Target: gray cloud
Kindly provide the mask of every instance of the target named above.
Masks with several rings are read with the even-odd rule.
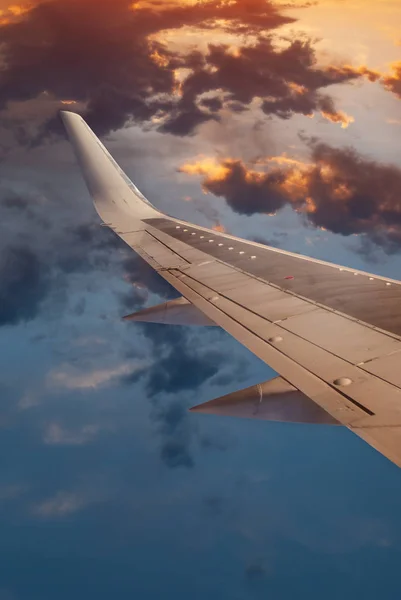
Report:
[[[246,566],[245,571],[245,577],[249,580],[253,580],[263,578],[266,574],[266,570],[262,562],[263,561],[257,561],[250,563]]]
[[[182,395],[183,391],[192,393],[217,373],[226,360],[223,353],[216,351],[210,351],[210,345],[199,349],[188,328],[178,326],[174,327],[152,324],[134,324],[140,327],[152,344],[152,352],[156,359],[150,367],[145,369],[139,374],[134,373],[123,378],[129,385],[144,377],[145,387],[153,405],[152,418],[155,423],[162,438],[161,457],[167,467],[191,467],[195,465],[191,453],[193,431],[187,410],[188,402]],[[182,399],[171,401],[170,396],[176,397],[179,393]]]
[[[202,331],[200,340],[196,339],[199,335],[193,328],[152,324],[134,323],[131,327],[140,329],[151,343],[152,348],[151,352],[155,359],[150,366],[122,377],[122,381],[129,386],[142,381],[152,405],[151,417],[161,437],[161,458],[167,467],[194,467],[192,449],[195,443],[205,450],[222,451],[227,449],[233,441],[222,432],[218,436],[200,433],[187,408],[195,403],[192,397],[195,391],[207,382],[213,387],[223,385],[228,382],[232,385],[243,380],[246,373],[246,366],[232,353],[228,363],[226,350],[217,343],[221,335],[219,330],[212,332]],[[222,381],[218,378],[221,372],[225,375]]]
[[[0,326],[17,324],[22,321],[30,321],[40,313],[46,300],[55,295],[59,296],[68,287],[71,274],[82,273],[92,270],[103,270],[108,268],[115,258],[110,255],[110,249],[116,249],[116,238],[107,231],[92,224],[84,224],[66,227],[60,230],[56,224],[47,231],[46,235],[40,232],[41,228],[25,214],[23,218],[28,218],[27,234],[20,237],[21,241],[14,243],[6,239],[0,242],[0,276],[1,280],[0,295]],[[81,299],[81,304],[77,311],[85,309]],[[36,230],[37,236],[33,235]]]
[[[0,263],[0,325],[14,325],[22,321],[27,321],[36,317],[40,309],[41,304],[49,292],[50,286],[49,270],[48,265],[42,263],[40,259],[29,247],[19,246],[7,247],[1,254]]]
[[[192,468],[194,465],[194,461],[189,452],[188,446],[185,442],[175,439],[169,439],[163,442],[161,449],[161,457],[166,466],[172,468],[181,467]]]

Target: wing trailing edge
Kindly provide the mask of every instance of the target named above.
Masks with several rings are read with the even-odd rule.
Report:
[[[277,378],[249,387],[196,406],[190,409],[191,412],[227,416],[285,422],[334,425],[341,425],[338,421],[313,401],[281,377]]]

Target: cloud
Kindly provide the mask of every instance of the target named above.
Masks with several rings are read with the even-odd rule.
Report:
[[[61,388],[73,390],[83,390],[96,389],[110,385],[115,381],[126,375],[136,373],[142,373],[147,363],[135,361],[121,363],[113,367],[101,368],[82,372],[80,368],[77,368],[70,365],[64,365],[52,371],[48,374],[47,381],[48,386],[55,388]]]
[[[215,517],[220,517],[225,512],[227,500],[221,496],[215,495],[207,495],[202,501],[203,507],[207,515]]]
[[[269,33],[295,20],[267,0],[208,0],[191,4],[177,2],[146,4],[124,0],[100,0],[96,3],[79,0],[55,0],[36,4],[21,19],[3,23],[1,30],[4,67],[0,84],[0,125],[21,144],[40,144],[50,135],[64,135],[57,110],[66,106],[83,113],[99,136],[121,128],[128,122],[144,123],[163,132],[181,136],[191,135],[200,124],[217,119],[222,109],[236,112],[246,110],[255,99],[260,99],[263,112],[286,119],[293,114],[311,115],[317,111],[326,118],[345,127],[352,122],[352,117],[335,108],[333,100],[322,91],[332,85],[362,79],[376,81],[380,75],[364,66],[318,66],[312,40],[295,39],[279,47],[268,37]],[[237,37],[236,46],[209,44],[207,50],[188,50],[182,45],[169,46],[168,35],[186,28],[203,29],[208,40],[217,33],[229,33]]]
[[[384,87],[389,91],[396,95],[401,100],[401,61],[392,64],[392,73],[389,75],[384,75],[381,80]]]
[[[30,8],[28,6],[24,6],[16,4],[14,4],[2,9],[0,7],[0,27],[3,26],[8,25],[13,22],[18,20],[22,17],[29,12]]]
[[[202,160],[182,165],[179,170],[183,173],[204,175],[202,186],[203,190],[225,198],[229,206],[237,213],[250,215],[260,211],[270,214],[275,212],[286,204],[287,200],[283,187],[286,177],[285,173],[279,169],[275,169],[266,174],[255,171],[249,170],[241,160],[233,159],[225,159],[221,161]]]
[[[44,443],[48,445],[56,445],[79,446],[87,444],[94,440],[100,431],[100,427],[97,425],[88,425],[84,426],[78,430],[74,431],[67,430],[58,423],[56,422],[52,422],[47,425],[44,435]]]
[[[189,452],[187,444],[181,441],[173,439],[169,439],[162,444],[161,451],[161,457],[164,463],[170,468],[183,467],[191,468],[194,466],[194,462]]]
[[[39,395],[31,390],[30,390],[26,392],[25,392],[19,400],[18,403],[18,407],[20,411],[28,410],[39,405],[40,403],[38,396]]]
[[[14,183],[4,184],[0,188],[0,221],[8,225],[3,230],[0,242],[0,326],[13,325],[33,320],[44,311],[68,304],[67,290],[74,286],[74,275],[99,271],[107,271],[113,264],[121,270],[122,257],[128,250],[114,233],[92,221],[83,212],[78,202],[64,202],[59,196],[56,179],[52,193],[47,196],[35,183],[27,180],[26,184]],[[77,317],[85,311],[85,299],[82,295],[71,308]],[[121,249],[122,255],[117,251]]]
[[[144,324],[140,326],[152,344],[152,354],[158,358],[151,367],[143,372],[147,394],[151,399],[153,406],[151,417],[157,427],[162,439],[161,450],[161,459],[168,468],[185,467],[189,468],[194,466],[191,450],[193,431],[187,410],[188,400],[168,400],[171,396],[175,397],[182,392],[192,393],[218,372],[225,360],[225,355],[221,352],[210,350],[207,343],[200,348],[187,328],[181,327],[167,327],[162,325]],[[132,375],[125,379],[130,384],[133,380]]]
[[[217,345],[220,335],[219,331],[202,333],[202,344],[197,340],[198,335],[193,328],[177,326],[168,326],[155,324],[135,323],[134,327],[140,329],[151,344],[151,355],[157,357],[149,367],[123,376],[122,381],[129,386],[135,384],[141,379],[152,405],[150,416],[161,438],[160,456],[164,464],[170,468],[183,467],[190,468],[194,466],[192,447],[196,440],[202,444],[202,439],[198,437],[193,420],[187,410],[188,406],[194,403],[192,396],[206,381],[214,385],[220,385],[213,379],[227,364],[227,353]],[[228,374],[231,383],[244,375],[244,368],[240,367],[238,358],[231,356]],[[208,448],[214,447],[211,440]]]
[[[78,242],[73,231],[54,241],[50,235],[34,241],[7,245],[3,248],[0,241],[0,277],[2,284],[0,290],[0,326],[13,325],[35,319],[41,311],[46,300],[51,296],[60,294],[68,283],[69,276],[73,273],[85,272],[91,268],[95,270],[104,268],[110,261],[106,251],[107,245],[100,249],[88,242],[74,243],[74,239]],[[46,252],[46,246],[51,247],[50,252]]]
[[[56,495],[40,503],[33,507],[33,513],[42,518],[60,518],[77,513],[85,508],[90,502],[88,498],[83,494],[76,492],[59,491]]]
[[[79,0],[54,0],[35,4],[20,20],[4,22],[1,28],[4,67],[0,87],[0,110],[3,109],[3,122],[13,123],[15,131],[19,125],[20,141],[40,143],[49,133],[60,134],[63,126],[55,115],[58,108],[69,106],[85,111],[92,126],[101,134],[123,127],[128,120],[147,122],[162,112],[174,112],[174,117],[164,125],[164,130],[183,135],[193,131],[195,126],[214,117],[209,112],[218,109],[216,102],[204,104],[204,112],[189,98],[180,104],[178,112],[174,108],[177,88],[176,69],[184,66],[179,53],[170,51],[164,43],[163,36],[167,31],[176,30],[184,26],[211,29],[216,27],[238,33],[267,31],[294,20],[281,14],[270,2],[263,0],[236,0],[228,3],[223,0],[210,0],[192,5],[178,2],[148,5],[126,0],[100,0],[96,3]],[[36,113],[36,130],[32,132],[32,120],[27,128],[19,105],[39,98],[46,107],[44,126]]]
[[[262,112],[288,120],[294,113],[312,117],[316,111],[333,123],[339,123],[344,129],[353,122],[354,118],[335,108],[333,100],[323,91],[330,86],[362,79],[373,82],[378,80],[380,73],[369,69],[365,66],[355,67],[348,65],[323,67],[318,65],[312,40],[296,39],[288,42],[287,46],[279,47],[270,38],[266,37],[247,45],[233,48],[228,45],[210,44],[205,55],[195,53],[187,58],[186,66],[193,70],[180,85],[181,98],[170,112],[169,118],[159,129],[180,135],[188,134],[193,129],[190,125],[191,115],[195,122],[199,117],[200,106],[209,106],[212,110],[207,119],[216,119],[219,103],[231,110],[246,110],[254,100],[260,100]],[[219,89],[219,95],[197,101],[204,94],[209,94]]]
[[[155,294],[167,300],[177,297],[177,293],[175,289],[141,258],[132,251],[124,257],[121,263],[124,280],[134,287],[125,295],[121,296],[122,303],[126,309],[136,309],[143,306],[148,298],[148,292]]]
[[[248,564],[245,569],[245,577],[249,580],[253,580],[262,578],[266,576],[267,572],[265,567],[262,561],[256,561]]]
[[[15,500],[21,496],[27,491],[27,487],[23,485],[17,484],[10,485],[0,485],[0,504],[3,503]]]
[[[207,380],[216,374],[220,366],[224,361],[224,357],[216,352],[195,352],[186,345],[182,348],[174,348],[163,358],[154,363],[149,371],[147,388],[150,395],[158,394],[162,391],[166,393],[175,393],[182,390],[195,390]]]
[[[334,148],[314,140],[309,140],[310,158],[307,162],[285,160],[277,163],[277,157],[264,159],[265,167],[263,171],[249,167],[242,160],[229,158],[216,161],[202,159],[182,166],[179,171],[203,176],[202,185],[204,191],[224,198],[229,206],[237,213],[251,215],[257,213],[272,214],[288,205],[301,214],[306,221],[316,227],[343,235],[364,234],[375,244],[380,246],[388,253],[399,251],[401,243],[401,170],[394,166],[382,164],[364,157],[351,148]]]
[[[22,321],[27,321],[35,318],[39,311],[41,304],[49,292],[49,270],[47,265],[42,263],[37,255],[28,246],[16,245],[7,247],[0,255],[0,325],[14,325]]]
[[[289,234],[286,232],[273,232],[272,238],[268,238],[257,236],[253,237],[254,242],[278,248],[281,248],[283,245],[283,240],[288,238]]]

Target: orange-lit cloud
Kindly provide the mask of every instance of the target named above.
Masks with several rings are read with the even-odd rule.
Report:
[[[379,71],[370,69],[363,65],[358,67],[354,67],[350,65],[344,64],[346,65],[334,66],[329,66],[325,69],[328,75],[332,75],[336,78],[341,77],[348,77],[351,79],[358,77],[366,77],[369,81],[374,82],[378,81],[382,75]]]
[[[293,93],[298,94],[304,94],[307,92],[307,88],[304,86],[293,82],[289,82],[288,85],[289,88]]]
[[[217,222],[212,228],[214,231],[222,233],[226,233],[227,232],[225,227],[219,222]]]
[[[184,165],[179,171],[191,174],[203,175],[202,186],[205,191],[224,198],[229,206],[238,213],[251,215],[256,213],[271,214],[288,204],[316,227],[345,235],[366,233],[374,242],[382,245],[389,252],[401,247],[401,170],[363,158],[350,149],[339,149],[310,141],[311,161],[304,162],[286,157],[268,157],[263,161],[266,166],[265,172],[256,171],[239,159],[228,158],[218,161],[204,159]]]
[[[206,175],[216,181],[219,180],[224,180],[227,176],[229,172],[229,160],[227,164],[221,164],[214,160],[209,158],[203,158],[193,163],[189,163],[185,164],[180,167],[179,171],[192,175]]]
[[[160,54],[159,50],[154,50],[154,51],[150,53],[150,58],[152,59],[154,63],[161,67],[167,67],[169,63],[169,59],[164,55]]]
[[[22,5],[14,4],[2,9],[0,7],[0,25],[7,25],[26,14],[31,9],[31,5]]]
[[[341,124],[341,128],[346,129],[351,124],[355,121],[354,117],[347,114],[341,111],[330,113],[331,112],[322,111],[321,114],[323,117],[333,123]]]
[[[255,164],[265,164],[273,162],[279,165],[293,166],[304,167],[309,166],[302,161],[298,160],[294,158],[288,157],[286,153],[282,155],[278,156],[268,157],[264,159],[260,159],[260,158],[255,161]]]
[[[391,65],[392,70],[392,74],[383,76],[382,83],[386,89],[390,91],[396,95],[401,99],[401,61]]]

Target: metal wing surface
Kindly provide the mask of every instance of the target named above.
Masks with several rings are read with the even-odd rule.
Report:
[[[299,415],[308,401],[326,414],[328,419],[316,418],[316,422],[330,422],[343,424],[401,467],[401,283],[374,275],[280,250],[188,223],[163,214],[150,204],[123,172],[83,119],[74,113],[63,112],[62,117],[98,213],[106,225],[112,229],[162,276],[176,288],[185,300],[173,304],[174,317],[159,319],[152,310],[152,319],[158,322],[180,322],[180,312],[184,323],[215,324],[221,327],[281,375],[274,384],[266,383],[249,393],[245,389],[240,396],[220,398],[216,409],[216,401],[197,407],[198,411],[256,418],[280,418],[280,397],[286,413],[282,420],[311,422],[313,411]],[[274,400],[274,410],[248,410],[247,402],[255,406],[269,399]],[[298,416],[288,419],[288,410]],[[171,305],[163,305],[164,316]],[[143,314],[137,320],[145,320]]]

